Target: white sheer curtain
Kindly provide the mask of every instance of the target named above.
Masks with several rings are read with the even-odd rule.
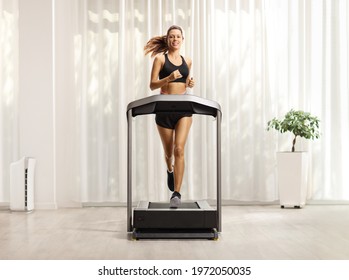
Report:
[[[197,80],[192,94],[218,101],[223,109],[222,133],[223,195],[224,200],[247,201],[273,201],[278,199],[276,176],[276,151],[290,149],[290,136],[266,131],[266,122],[275,116],[280,117],[291,108],[307,110],[321,118],[322,139],[312,142],[302,140],[297,148],[310,151],[310,175],[308,199],[317,200],[349,200],[349,179],[345,167],[349,165],[348,50],[349,22],[349,5],[346,0],[298,0],[268,0],[202,1],[197,0],[155,1],[132,0],[107,1],[77,0],[75,13],[77,31],[74,37],[75,59],[70,63],[75,70],[75,86],[76,106],[78,115],[76,140],[79,148],[77,173],[82,202],[125,202],[126,196],[126,107],[129,102],[159,92],[151,92],[148,87],[152,60],[143,55],[143,46],[151,36],[164,34],[170,25],[177,24],[183,27],[185,35],[183,54],[193,58],[192,76]],[[134,151],[136,162],[134,168],[134,199],[168,200],[169,194],[166,185],[166,172],[161,145],[152,116],[135,118],[135,132]],[[215,198],[214,119],[208,117],[194,116],[194,122],[186,148],[186,171],[182,192],[184,199]]]
[[[18,83],[18,1],[14,0],[0,0],[0,204],[9,202],[9,195],[10,191],[9,186],[10,163],[18,159],[18,116],[17,105]]]
[[[347,1],[337,0],[316,1],[265,1],[266,21],[266,39],[267,45],[265,46],[268,69],[268,89],[271,103],[270,112],[274,115],[281,115],[290,108],[299,108],[312,112],[320,117],[322,134],[321,140],[313,143],[303,142],[303,148],[310,151],[311,158],[309,176],[309,188],[308,197],[315,200],[349,200],[348,186],[349,182],[348,172],[345,171],[348,163],[349,151],[347,145],[349,138],[349,126],[347,121],[349,116],[348,83],[349,73],[348,69],[349,39],[349,5]],[[288,143],[282,137],[278,137],[279,141],[278,149],[284,149]]]

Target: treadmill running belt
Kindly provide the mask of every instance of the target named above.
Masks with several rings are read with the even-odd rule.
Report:
[[[198,206],[197,202],[182,202],[178,208],[176,209],[200,209],[199,204]],[[170,203],[159,203],[149,202],[149,209],[169,209],[170,207]]]

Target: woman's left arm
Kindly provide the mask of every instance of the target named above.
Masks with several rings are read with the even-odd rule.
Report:
[[[190,88],[193,88],[195,84],[194,78],[189,76],[187,78],[186,82],[186,86]],[[192,64],[192,60],[190,58],[186,58],[186,62],[188,66],[189,70],[189,74],[191,69]]]

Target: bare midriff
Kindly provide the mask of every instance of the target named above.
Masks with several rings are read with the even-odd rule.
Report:
[[[175,82],[171,82],[173,83],[168,83],[167,85],[162,87],[160,93],[163,94],[184,94],[186,91],[186,85],[185,83]]]

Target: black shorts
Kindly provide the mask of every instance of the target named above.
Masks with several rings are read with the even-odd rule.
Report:
[[[157,113],[155,118],[156,124],[162,127],[171,129],[175,129],[175,127],[178,121],[183,117],[190,117],[193,115],[189,113]]]

